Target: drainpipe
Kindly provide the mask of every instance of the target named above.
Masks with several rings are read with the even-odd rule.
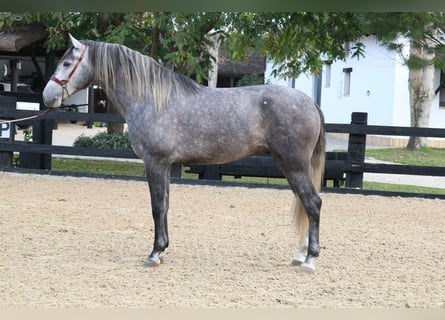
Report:
[[[322,84],[322,80],[321,75],[313,75],[313,91],[312,93],[314,102],[321,106],[321,96]]]

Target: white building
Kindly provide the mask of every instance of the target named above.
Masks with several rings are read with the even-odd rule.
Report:
[[[408,84],[408,69],[399,54],[394,51],[390,51],[379,45],[375,37],[366,37],[361,40],[365,45],[365,57],[355,58],[349,58],[344,61],[337,61],[331,64],[325,64],[321,73],[320,104],[326,119],[326,123],[350,123],[351,112],[368,112],[368,124],[375,125],[398,126],[410,126],[410,110]],[[435,73],[434,88],[438,90],[436,96],[432,103],[430,128],[445,128],[445,88],[441,90],[440,86],[445,77],[439,68]],[[268,63],[266,67],[266,82],[272,84],[279,84],[294,87],[301,90],[310,96],[316,101],[316,81],[314,76],[302,75],[296,79],[283,80],[271,77],[272,64]],[[406,139],[386,139],[391,141],[391,145],[406,145]],[[402,140],[398,144],[396,140]]]

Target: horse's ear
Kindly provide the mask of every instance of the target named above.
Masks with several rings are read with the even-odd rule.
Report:
[[[82,48],[82,44],[69,33],[69,36],[72,43],[75,48],[80,49]]]

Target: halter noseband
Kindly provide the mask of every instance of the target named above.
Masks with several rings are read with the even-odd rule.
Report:
[[[72,95],[68,92],[67,85],[68,82],[71,78],[76,70],[83,59],[85,55],[87,47],[89,47],[87,45],[83,45],[82,53],[81,54],[73,68],[66,79],[59,79],[54,75],[52,75],[50,79],[58,84],[62,87],[62,102],[64,99],[63,95],[66,91],[68,98]]]

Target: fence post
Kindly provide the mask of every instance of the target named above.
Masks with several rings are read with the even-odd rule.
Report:
[[[34,169],[42,169],[42,154],[31,152],[21,151],[19,154],[19,162],[18,166],[21,168]],[[39,120],[35,120],[28,123],[32,126],[32,142],[27,143],[41,143],[42,137],[42,133],[41,129],[43,121]]]
[[[41,143],[44,144],[48,145],[52,145],[52,139],[53,131],[55,124],[55,120],[51,120],[45,119],[42,122],[42,139]],[[50,170],[51,170],[52,162],[52,154],[42,154],[41,157],[41,169]]]
[[[13,124],[5,123],[0,125],[0,141],[9,142],[14,141],[15,127]],[[13,167],[13,152],[5,151],[0,151],[0,167]],[[1,96],[0,94],[0,108],[8,108],[15,109],[16,105],[17,97]]]
[[[13,138],[13,133],[11,129],[12,126],[8,123],[6,123],[0,125],[0,141],[4,141],[9,142],[11,141],[11,135]],[[13,152],[1,152],[0,150],[0,167],[12,167],[13,161]]]
[[[360,134],[352,133],[349,135],[348,148],[348,161],[351,166],[355,166],[359,167],[363,165],[365,157],[366,143],[366,134]],[[358,172],[346,172],[346,188],[363,188],[363,171],[358,170]],[[351,124],[359,126],[367,126],[367,118],[368,114],[359,112],[353,112],[351,116]]]
[[[219,165],[205,165],[204,168],[204,170],[202,174],[202,179],[209,180],[221,180],[221,175],[219,172]]]
[[[171,173],[171,177],[176,178],[181,178],[182,172],[182,165],[180,164],[175,164],[172,166]]]

